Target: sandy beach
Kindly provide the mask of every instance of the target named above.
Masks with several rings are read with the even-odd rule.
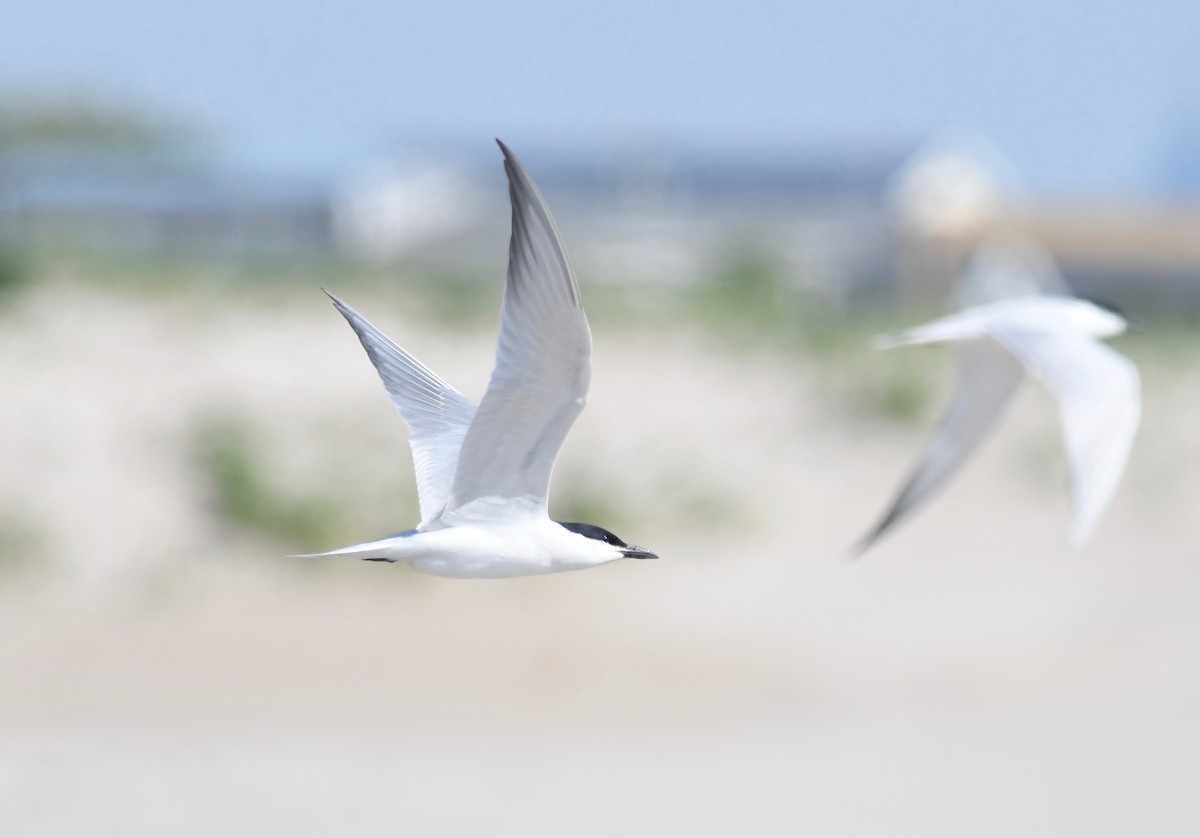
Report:
[[[566,444],[552,491],[552,511],[585,513],[663,558],[529,580],[457,581],[422,577],[400,566],[363,563],[300,565],[281,557],[406,528],[417,520],[405,431],[356,341],[317,290],[187,298],[47,282],[0,313],[0,672],[0,834],[16,836],[755,835],[1190,836],[1200,821],[1200,528],[1196,524],[1200,484],[1200,367],[1143,351],[1144,423],[1122,488],[1086,550],[1068,552],[1065,471],[1054,402],[1031,385],[996,438],[934,505],[857,562],[846,552],[888,502],[936,416],[940,394],[913,423],[868,415],[843,398],[825,361],[758,348],[737,352],[685,324],[638,331],[595,319],[594,382],[588,407]],[[477,399],[490,373],[495,326],[450,331],[397,308],[385,293],[347,293],[347,299],[449,381]],[[231,517],[207,452],[214,426],[254,454],[244,481],[271,495],[258,513]]]

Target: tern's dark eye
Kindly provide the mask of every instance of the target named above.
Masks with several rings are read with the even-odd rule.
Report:
[[[571,531],[592,539],[602,541],[616,547],[627,547],[626,543],[613,533],[599,526],[575,522],[559,522],[561,526]]]

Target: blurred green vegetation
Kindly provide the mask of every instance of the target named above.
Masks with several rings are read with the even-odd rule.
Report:
[[[150,256],[89,251],[85,249],[56,247],[52,250],[32,251],[28,258],[14,261],[26,283],[31,273],[155,298],[247,297],[257,299],[295,299],[309,293],[316,300],[328,302],[319,290],[324,287],[357,306],[353,296],[366,294],[387,299],[390,308],[407,313],[424,323],[459,332],[494,326],[498,320],[503,285],[492,276],[453,273],[442,267],[420,263],[381,266],[330,257],[321,258],[234,254],[201,258],[185,254]]]
[[[802,277],[791,273],[766,248],[744,245],[730,252],[726,260],[710,275],[684,291],[686,316],[706,331],[721,338],[735,351],[781,352],[815,369],[824,387],[859,414],[907,423],[921,419],[927,413],[933,389],[928,353],[878,352],[871,347],[872,336],[901,327],[901,315],[892,309],[875,306],[846,307],[805,286]]]
[[[0,101],[0,152],[24,147],[37,148],[69,146],[75,148],[144,152],[161,149],[178,144],[183,138],[194,135],[194,130],[186,130],[182,124],[125,103],[70,91],[31,91],[19,96],[10,95]]]
[[[1154,311],[1144,317],[1144,325],[1116,339],[1115,348],[1127,354],[1137,363],[1164,367],[1176,371],[1196,368],[1200,356],[1200,311],[1178,306]]]
[[[498,322],[503,287],[499,281],[484,281],[482,277],[469,277],[453,274],[442,268],[427,267],[410,275],[406,289],[410,303],[415,297],[426,314],[426,318],[445,328],[463,330]],[[380,278],[385,282],[389,279],[385,276]]]
[[[837,388],[852,407],[862,415],[903,423],[916,423],[924,420],[929,413],[933,400],[936,374],[941,366],[926,347],[917,347],[858,356],[848,360],[839,372]]]
[[[202,422],[193,438],[193,455],[218,519],[229,527],[267,536],[288,544],[328,544],[342,530],[340,505],[327,498],[293,493],[280,488],[269,477],[261,456],[262,447],[244,424],[229,418],[219,418]]]
[[[637,286],[582,277],[590,320],[607,331],[650,332],[670,326],[703,331],[752,364],[757,354],[784,355],[815,374],[830,395],[864,418],[918,423],[929,418],[951,355],[938,347],[875,351],[871,345],[872,337],[937,317],[937,310],[903,311],[883,301],[845,306],[806,285],[805,279],[766,246],[745,241],[729,250],[710,272],[681,287]],[[425,324],[460,332],[496,328],[502,291],[502,270],[457,270],[425,261],[376,266],[337,258],[193,258],[184,256],[153,258],[61,251],[26,258],[0,254],[0,294],[27,286],[32,274],[48,274],[150,295],[247,296],[291,300],[325,286],[357,303],[363,294],[379,297],[390,310],[402,311]],[[1117,347],[1139,362],[1185,371],[1196,364],[1200,313],[1179,307],[1152,312],[1147,329],[1118,338]]]
[[[6,248],[0,245],[0,307],[32,283],[33,271],[26,257],[19,255],[12,247]]]
[[[698,480],[692,467],[682,462],[662,468],[662,475],[654,489],[656,517],[659,527],[677,527],[695,534],[717,535],[752,523],[752,512],[740,498],[709,482]],[[618,476],[600,472],[574,461],[556,470],[551,501],[551,514],[554,520],[595,524],[615,532],[623,538],[637,542],[640,537],[634,530],[645,516],[638,502],[631,501]]]
[[[40,568],[46,569],[46,538],[29,517],[16,508],[6,507],[0,510],[0,575],[24,573]]]
[[[238,416],[216,415],[197,422],[191,438],[191,456],[214,517],[231,533],[262,537],[275,541],[287,552],[317,552],[398,532],[415,525],[419,517],[415,485],[404,465],[405,449],[395,451],[397,468],[348,468],[340,454],[342,441],[333,442],[320,460],[299,472],[286,470],[273,453],[272,439]],[[318,565],[292,562],[289,567],[314,568]]]
[[[760,244],[743,243],[729,249],[712,272],[679,291],[683,304],[678,310],[706,331],[726,340],[732,348],[760,348],[779,349],[815,357],[836,355],[865,346],[874,330],[891,326],[891,318],[877,307],[853,308],[838,304],[826,295],[810,287],[805,277],[768,247]]]
[[[732,249],[712,273],[702,278],[685,292],[688,313],[707,329],[733,341],[751,344],[787,338],[799,332],[795,327],[805,302],[768,249],[750,244],[741,244]]]
[[[562,473],[555,476],[553,496],[551,500],[551,515],[554,520],[594,524],[614,532],[623,537],[637,516],[621,502],[620,488],[603,485],[604,481],[593,479],[576,469],[558,469]]]
[[[869,346],[873,335],[921,320],[881,308],[839,307],[809,288],[766,248],[743,244],[729,253],[709,274],[682,288],[648,288],[604,281],[585,283],[589,318],[609,331],[656,331],[668,323],[677,328],[703,330],[752,363],[755,353],[782,353],[815,368],[832,395],[844,400],[854,412],[907,422],[922,417],[931,393],[929,351],[878,353]],[[503,285],[489,272],[453,272],[442,266],[418,263],[378,266],[337,259],[198,259],[186,257],[149,258],[62,250],[38,256],[38,272],[145,295],[288,299],[311,292],[314,300],[322,300],[318,288],[327,287],[357,305],[361,293],[384,298],[389,309],[403,311],[422,322],[456,332],[496,328]]]
[[[693,467],[686,463],[679,462],[665,468],[659,482],[657,506],[660,521],[666,525],[686,529],[690,534],[716,537],[726,533],[743,531],[757,527],[761,523],[757,518],[759,511],[748,503],[745,498],[727,489],[724,483],[698,478]]]

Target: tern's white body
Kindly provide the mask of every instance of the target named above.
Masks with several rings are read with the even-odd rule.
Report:
[[[926,343],[950,342],[956,346],[958,365],[956,391],[952,401],[914,471],[892,505],[861,546],[865,548],[928,501],[950,479],[999,422],[1028,371],[1038,378],[1059,402],[1072,480],[1074,519],[1069,539],[1072,546],[1080,546],[1092,531],[1118,485],[1140,420],[1140,385],[1137,370],[1131,362],[1097,340],[1122,333],[1128,325],[1122,317],[1087,301],[1068,297],[1030,294],[981,305],[879,341],[879,348]]]
[[[371,559],[406,563],[416,570],[433,575],[455,578],[499,578],[544,574],[588,568],[626,557],[608,544],[584,538],[566,529],[546,516],[530,514],[505,516],[504,520],[486,519],[475,523],[467,522],[438,529],[417,530],[329,552],[321,556]]]
[[[585,524],[560,524],[547,517],[547,495],[553,464],[566,435],[585,404],[590,382],[591,336],[574,274],[545,201],[520,163],[502,143],[512,206],[512,232],[495,367],[485,396],[477,407],[332,294],[333,302],[357,334],[397,410],[409,427],[422,521],[413,531],[308,557],[339,556],[381,561],[402,561],[422,572],[457,578],[491,578],[532,575],[592,567],[625,558],[655,558],[653,553],[626,543],[602,528]]]

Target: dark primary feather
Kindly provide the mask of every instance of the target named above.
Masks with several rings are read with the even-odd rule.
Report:
[[[573,304],[580,307],[580,297],[577,282],[567,256],[561,246],[557,228],[547,209],[543,198],[517,158],[503,142],[496,140],[504,156],[504,167],[509,183],[512,222],[507,293],[518,297],[535,274],[532,269],[536,266],[562,280],[560,288],[565,291]]]

